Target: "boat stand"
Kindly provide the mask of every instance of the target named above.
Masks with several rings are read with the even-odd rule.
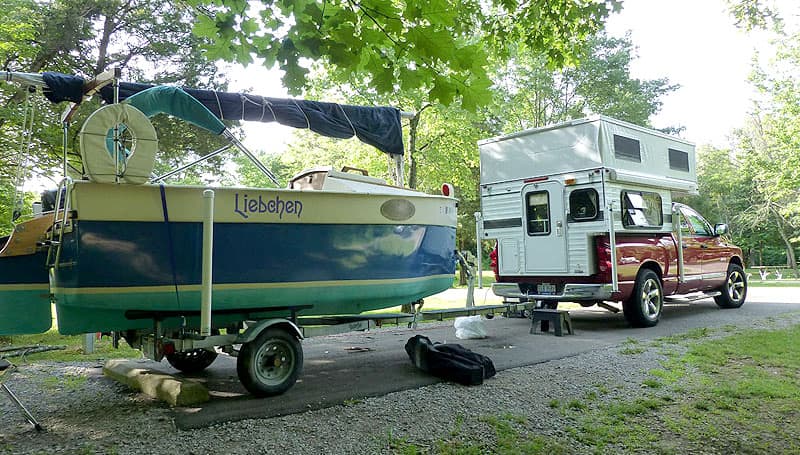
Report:
[[[37,432],[43,431],[44,429],[22,403],[14,394],[7,385],[2,382],[3,377],[7,371],[11,371],[14,367],[10,362],[4,359],[0,359],[0,388],[6,393],[9,398],[15,405],[25,416],[27,421],[34,427]]]

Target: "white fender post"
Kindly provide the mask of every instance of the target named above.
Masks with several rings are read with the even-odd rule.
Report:
[[[213,190],[207,189],[203,191],[204,205],[203,234],[202,268],[201,295],[201,321],[200,336],[211,336],[211,317],[212,295],[212,269],[214,206],[214,200],[215,194]]]
[[[474,216],[476,221],[476,244],[477,266],[477,274],[478,288],[483,290],[482,277],[483,266],[482,263],[482,241],[483,237],[482,226],[482,212],[474,212]]]

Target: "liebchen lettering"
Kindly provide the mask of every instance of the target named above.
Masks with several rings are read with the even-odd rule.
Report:
[[[296,215],[298,219],[301,217],[303,206],[301,201],[295,200],[282,200],[278,194],[273,198],[264,199],[262,195],[256,197],[250,197],[246,194],[235,193],[235,205],[234,212],[246,219],[252,214],[261,214],[266,213],[273,214],[277,214],[279,219],[283,219],[283,215]]]

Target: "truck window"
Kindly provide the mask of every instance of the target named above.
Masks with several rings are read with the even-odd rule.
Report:
[[[578,189],[571,192],[569,196],[569,207],[570,215],[573,221],[590,221],[598,218],[598,194],[596,190],[592,188]]]
[[[549,195],[547,191],[539,191],[527,194],[527,214],[528,226],[527,230],[529,235],[546,235],[550,233]]]
[[[662,200],[659,194],[650,192],[628,191],[622,191],[621,195],[622,203],[622,218],[623,226],[627,228],[644,227],[661,227],[663,223],[662,204]]]
[[[681,212],[690,225],[694,235],[701,236],[714,236],[714,231],[710,224],[700,215],[692,209],[685,207],[681,207]]]

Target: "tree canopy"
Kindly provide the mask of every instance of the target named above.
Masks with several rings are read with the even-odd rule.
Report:
[[[386,0],[328,0],[324,1],[266,0],[252,4],[243,0],[189,0],[198,12],[195,34],[213,41],[206,47],[208,59],[223,59],[249,65],[258,56],[268,68],[276,65],[285,72],[283,82],[292,94],[298,94],[309,85],[309,61],[327,64],[329,76],[341,83],[356,82],[374,89],[379,94],[420,89],[426,93],[428,101],[448,105],[457,99],[465,109],[472,111],[491,100],[491,84],[486,65],[490,59],[508,55],[511,47],[522,45],[541,56],[549,68],[559,68],[577,61],[577,53],[587,40],[601,29],[609,13],[621,6],[618,0],[565,1],[561,0],[524,1],[496,0],[484,1],[408,0],[401,2]]]

